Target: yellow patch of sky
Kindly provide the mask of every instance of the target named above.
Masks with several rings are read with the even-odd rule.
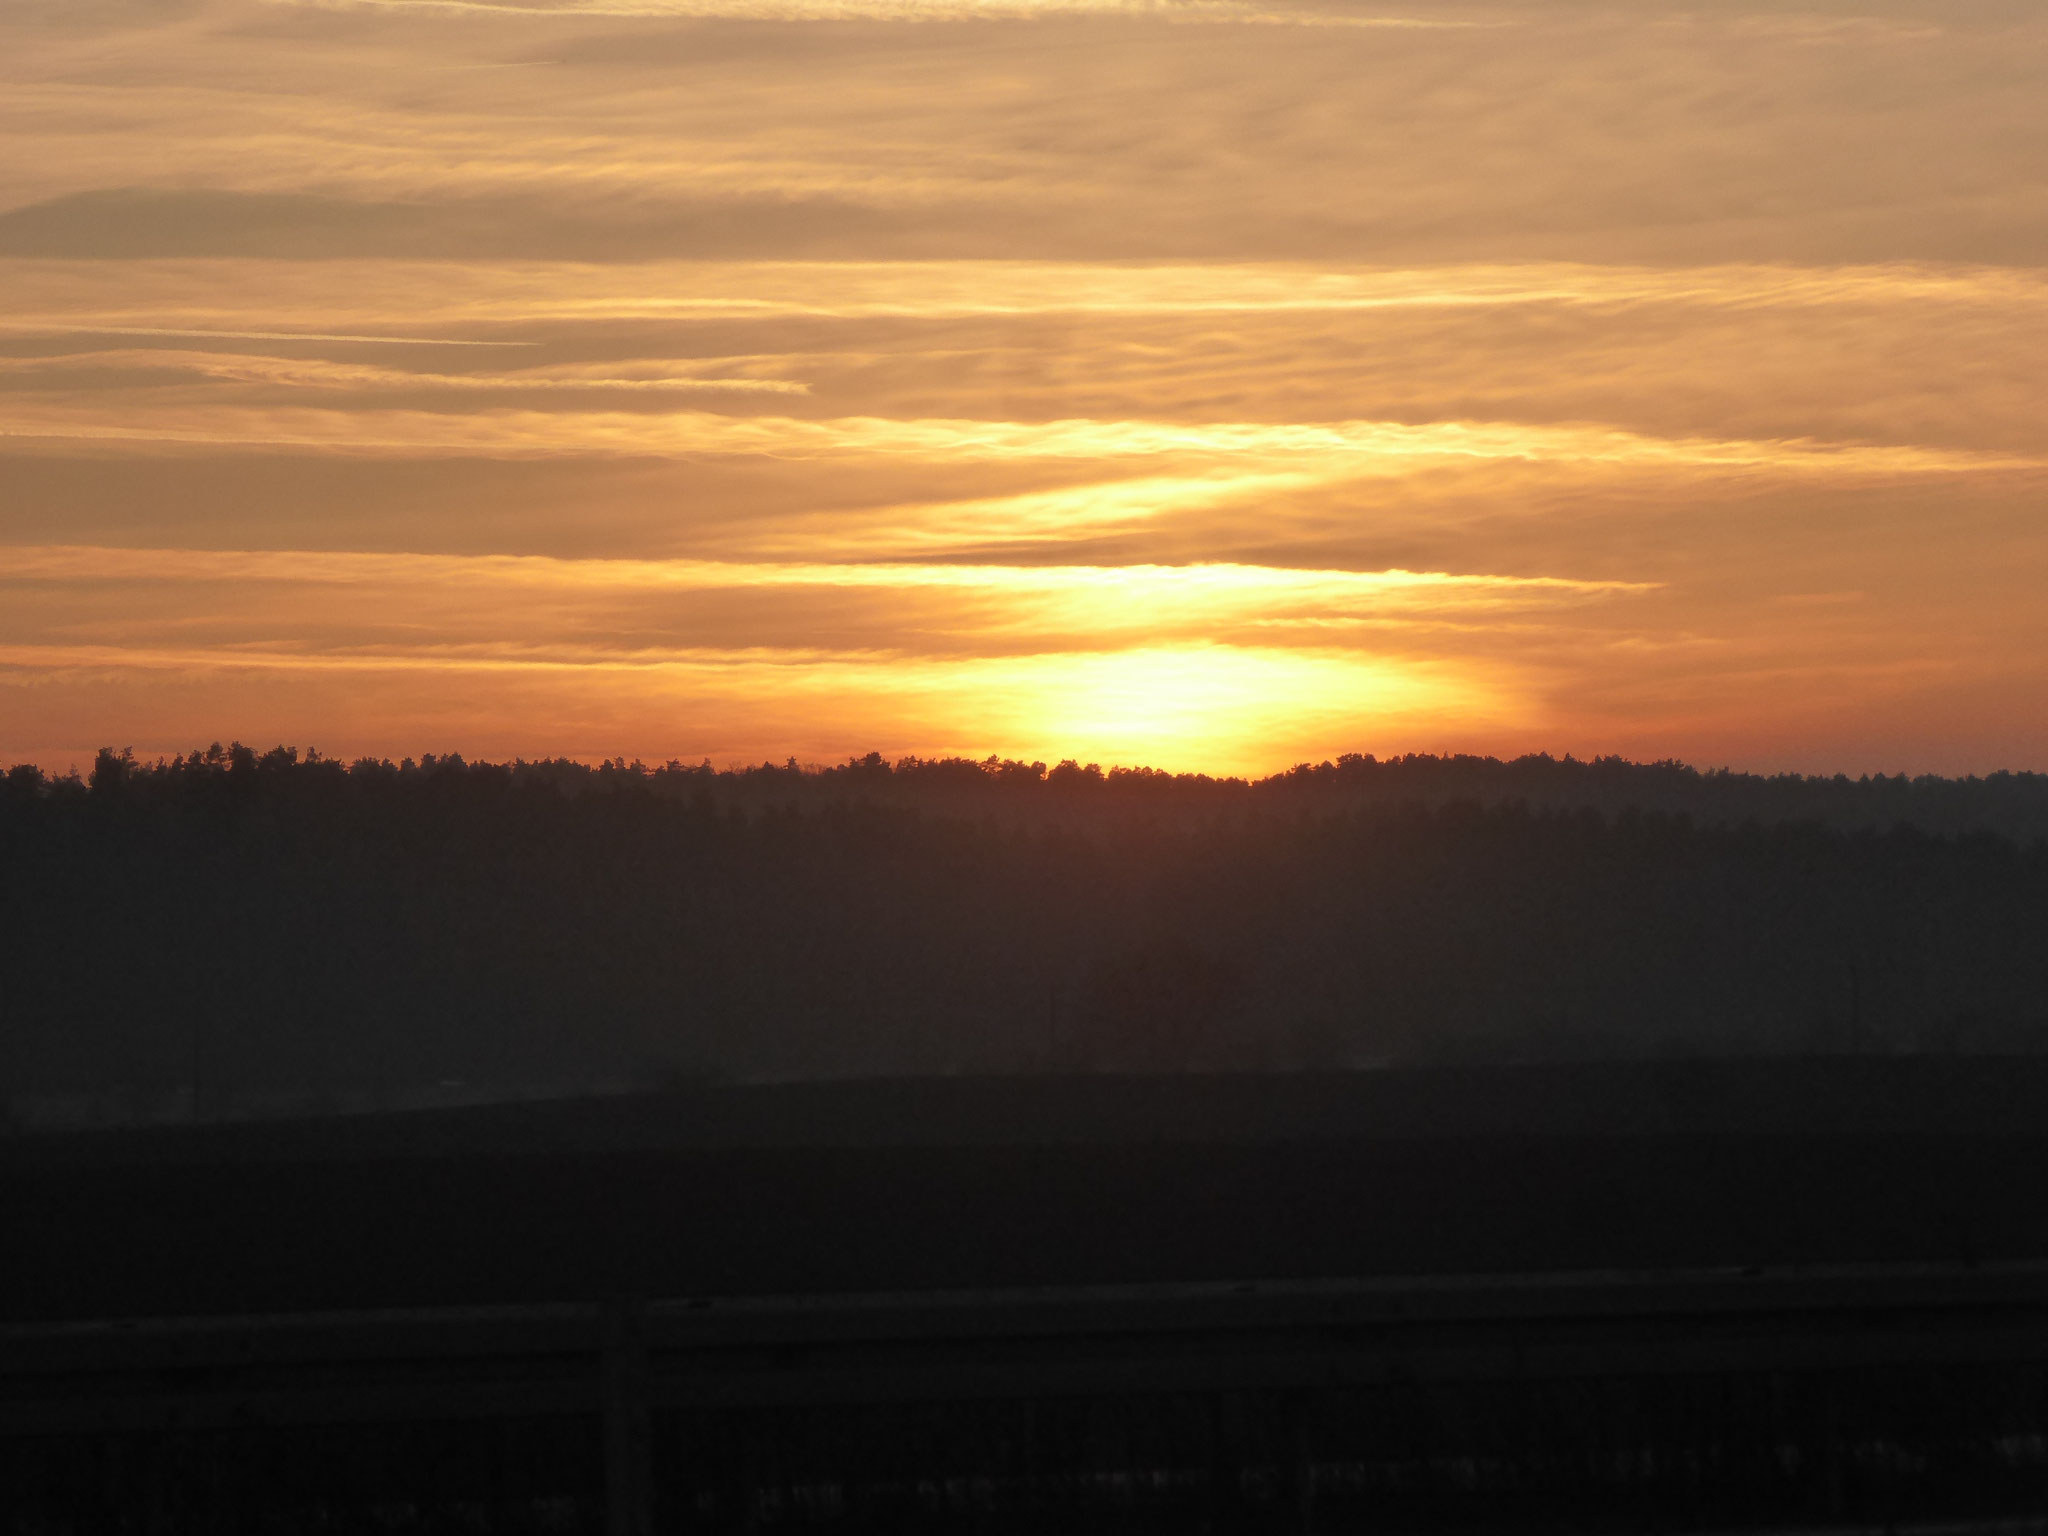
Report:
[[[774,757],[778,748],[836,753],[848,704],[856,706],[862,739],[891,750],[1087,760],[1214,772],[1262,773],[1298,759],[1335,734],[1387,744],[1429,733],[1526,729],[1533,722],[1526,692],[1475,669],[1346,651],[1190,644],[1118,650],[937,658],[789,652],[712,652],[576,660],[515,654],[439,655],[154,649],[113,646],[0,647],[0,687],[12,672],[39,681],[23,700],[28,711],[51,707],[51,691],[86,678],[117,694],[134,683],[150,696],[263,697],[277,709],[264,680],[284,681],[295,698],[322,700],[326,713],[304,719],[301,733],[340,732],[369,747],[401,748],[381,735],[391,717],[454,720],[469,740],[530,741],[520,711],[546,712],[560,727],[639,734],[653,750],[686,755],[723,749],[727,759]],[[370,722],[356,718],[367,688],[383,701]]]
[[[633,653],[661,660],[691,619],[688,607],[650,617],[638,600],[663,594],[684,602],[744,591],[802,609],[805,591],[869,594],[922,604],[893,636],[886,621],[867,621],[866,646],[912,652],[949,633],[988,647],[1019,649],[1034,637],[1057,640],[1062,650],[1141,646],[1160,635],[1220,635],[1373,616],[1409,618],[1492,612],[1648,592],[1656,585],[1438,571],[1347,571],[1213,563],[1193,565],[966,565],[962,563],[741,563],[692,559],[545,559],[528,555],[382,555],[352,551],[209,551],[16,546],[5,553],[9,581],[145,585],[159,595],[179,584],[212,588],[177,606],[167,633],[193,633],[193,619],[233,593],[270,640],[294,632],[300,649],[400,648],[432,657],[481,635],[518,635],[518,652],[605,662]],[[123,610],[112,623],[139,644],[151,633],[147,610]],[[624,629],[632,638],[593,645],[591,629]],[[437,633],[428,642],[390,637],[419,634],[421,618],[431,618]],[[83,623],[73,623],[60,644],[76,639]],[[292,588],[281,601],[263,590]]]
[[[107,621],[120,643],[82,639],[78,622],[63,639],[0,644],[0,668],[47,680],[80,675],[471,675],[486,691],[508,679],[585,675],[601,690],[639,690],[643,703],[685,695],[694,709],[726,709],[755,689],[842,710],[851,701],[874,730],[915,715],[956,743],[1000,751],[1080,753],[1104,760],[1218,768],[1268,766],[1274,747],[1350,720],[1384,731],[1452,717],[1498,723],[1525,715],[1489,667],[1370,649],[1331,646],[1317,631],[1331,619],[1475,617],[1631,595],[1643,584],[1431,572],[1305,570],[1223,564],[1107,567],[586,560],[279,551],[18,547],[5,552],[9,579],[25,583],[118,584],[149,590],[160,605],[167,587],[186,584],[236,593],[250,636],[195,645],[187,605],[171,602],[162,621],[124,608]],[[868,651],[790,643],[729,649],[650,639],[644,618],[621,641],[593,642],[621,599],[666,592],[686,601],[738,590],[800,610],[805,589],[871,593],[894,600],[964,597],[970,608],[939,607],[867,630]],[[950,622],[971,647],[930,649]]]

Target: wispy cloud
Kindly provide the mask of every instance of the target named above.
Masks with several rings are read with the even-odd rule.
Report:
[[[16,296],[0,329],[20,334],[60,332],[440,345],[532,344],[504,339],[390,334],[373,328],[425,324],[494,326],[671,319],[919,319],[1040,314],[1094,315],[1304,313],[1560,305],[1600,308],[1659,305],[1738,310],[1886,305],[1965,305],[2048,312],[2048,277],[2035,268],[1942,267],[1908,263],[1843,266],[1742,265],[1672,268],[1545,263],[1359,269],[1302,263],[830,262],[654,262],[590,266],[531,262],[274,264],[200,261],[135,263],[113,291],[69,263],[22,260],[7,264]],[[272,329],[238,330],[225,322],[254,312],[278,323]],[[184,328],[145,322],[167,314],[189,318]],[[324,333],[337,320],[349,325],[347,333]]]
[[[2048,354],[2048,184],[2038,126],[2048,23],[2014,5],[1875,19],[1558,0],[1418,6],[1319,0],[411,0],[389,4],[182,0],[176,5],[0,6],[0,484],[0,755],[58,743],[252,736],[401,751],[1083,751],[1208,767],[1365,746],[1563,747],[1893,768],[1840,742],[1921,742],[1929,767],[2048,754],[2041,357]]]
[[[781,518],[745,530],[745,545],[757,559],[801,555],[832,559],[900,558],[911,554],[1026,546],[1139,529],[1172,517],[1266,505],[1325,483],[1315,475],[1211,473],[1199,476],[1140,476],[956,501],[896,503],[860,510],[835,509]]]
[[[988,749],[1077,751],[1109,760],[1252,765],[1302,732],[1368,713],[1382,726],[1451,714],[1500,720],[1518,712],[1489,665],[1430,657],[1403,643],[1399,624],[1627,598],[1650,590],[1640,583],[1446,572],[1309,570],[1235,565],[1088,567],[581,560],[281,551],[57,547],[5,549],[4,580],[15,593],[108,588],[131,594],[96,625],[74,614],[53,633],[34,633],[38,604],[20,602],[0,628],[0,682],[77,677],[292,677],[302,686],[375,677],[416,680],[404,687],[550,688],[577,678],[620,711],[671,698],[743,713],[829,700],[878,740],[898,735],[909,717],[946,718],[946,731]],[[1393,627],[1332,645],[1328,619],[1372,614]],[[222,591],[236,594],[232,620],[194,623]],[[861,598],[820,625],[817,596]]]
[[[155,349],[81,352],[18,358],[0,358],[0,372],[46,379],[53,387],[63,387],[72,375],[100,370],[191,375],[222,381],[297,389],[315,388],[376,391],[601,392],[753,393],[799,395],[810,392],[804,381],[767,377],[717,377],[669,372],[663,367],[625,361],[594,367],[459,374],[429,373],[320,359],[300,359],[247,354]]]
[[[244,653],[414,665],[665,665],[723,651],[784,652],[813,659],[852,655],[1015,656],[1210,643],[1364,651],[1428,651],[1432,626],[1636,599],[1658,591],[1657,583],[1516,574],[1308,569],[1228,563],[1113,565],[667,561],[300,551],[223,551],[20,545],[6,550],[6,586],[16,594],[13,616],[0,623],[0,640],[35,651],[44,664],[74,666],[121,651],[172,659],[206,653],[226,664]],[[50,594],[69,591],[75,609],[51,623]],[[224,593],[234,594],[234,617],[216,616]],[[95,588],[120,602],[85,599]]]
[[[1305,7],[1244,5],[1224,0],[268,0],[274,4],[310,9],[437,13],[474,13],[513,18],[723,18],[849,21],[957,21],[979,19],[1021,19],[1068,14],[1104,14],[1177,23],[1230,23],[1403,30],[1463,30],[1506,25],[1498,19],[1359,14]]]
[[[529,341],[376,334],[350,334],[298,331],[261,331],[218,329],[196,329],[105,324],[64,327],[59,334],[132,336],[139,337],[220,340],[245,340],[314,343],[334,343],[448,347],[525,347],[535,345]],[[18,322],[0,322],[0,332],[50,334],[44,328]]]
[[[1377,607],[1490,606],[1654,591],[1659,584],[1605,579],[1391,570],[1357,571],[1261,566],[1222,562],[1105,566],[868,562],[571,559],[506,555],[467,556],[347,551],[152,549],[93,546],[0,546],[6,550],[6,581],[115,581],[303,584],[325,586],[582,592],[829,588],[894,591],[916,589],[999,594],[1097,616],[1097,622],[1123,628],[1134,620],[1136,603],[1156,617],[1162,604],[1202,609],[1373,605]]]
[[[700,412],[641,414],[491,410],[457,414],[377,409],[347,412],[304,408],[169,408],[135,411],[112,423],[99,412],[29,401],[0,407],[0,434],[82,440],[280,446],[348,451],[515,455],[761,456],[800,459],[904,457],[922,462],[1156,458],[1273,463],[1321,461],[1332,475],[1395,471],[1420,461],[1530,461],[1655,469],[1754,470],[1803,475],[1874,476],[2030,471],[2048,468],[2039,456],[1909,445],[1655,437],[1598,425],[1450,421],[1421,424],[1375,421],[1273,423],[1071,420],[1036,422],[942,419],[739,417]]]

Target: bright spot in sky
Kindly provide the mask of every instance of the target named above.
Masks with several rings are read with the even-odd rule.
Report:
[[[1827,771],[2048,768],[2048,417],[2040,410],[2048,331],[2039,121],[2048,16],[1907,0],[1855,17],[1769,0],[1676,11],[1568,1],[1353,11],[1304,0],[194,0],[174,6],[0,7],[0,758],[63,768],[106,744],[163,754],[230,737],[356,753],[746,759],[955,752],[1253,772],[1353,750],[1575,751]]]
[[[1427,732],[1437,720],[1499,723],[1506,710],[1469,679],[1441,668],[1407,666],[1342,652],[1193,646],[1014,658],[980,665],[934,679],[931,701],[962,726],[962,741],[986,741],[994,751],[1027,759],[1151,765],[1176,770],[1259,772],[1290,748],[1304,753],[1333,733]]]

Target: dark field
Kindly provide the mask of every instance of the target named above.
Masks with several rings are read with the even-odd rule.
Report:
[[[107,755],[89,784],[9,775],[0,814],[0,1536],[88,1532],[925,1531],[1000,1536],[1093,1531],[1770,1530],[2048,1517],[2048,780],[1761,780],[1654,765],[1352,759],[1254,784],[988,762],[745,771],[321,762],[231,750],[148,767]],[[395,1112],[453,1094],[502,1102]]]
[[[2048,1256],[2048,1062],[1980,1060],[1525,1068],[1311,1077],[890,1082],[746,1089],[328,1121],[16,1140],[3,1167],[6,1229],[32,1235],[0,1274],[0,1302],[12,1318],[581,1301],[609,1298],[1505,1272],[1895,1263],[1980,1264]]]
[[[15,1138],[0,1165],[0,1217],[14,1242],[0,1280],[0,1530],[1247,1530],[1783,1528],[2032,1517],[2048,1504],[2048,1062],[1859,1060],[1475,1069],[1311,1076],[898,1081],[721,1090],[407,1115]]]

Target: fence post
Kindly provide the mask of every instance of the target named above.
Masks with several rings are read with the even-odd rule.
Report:
[[[603,1438],[606,1536],[651,1536],[653,1492],[651,1438],[644,1308],[635,1302],[616,1300],[605,1305],[603,1319]]]

